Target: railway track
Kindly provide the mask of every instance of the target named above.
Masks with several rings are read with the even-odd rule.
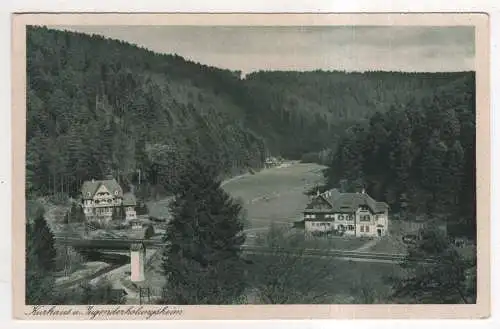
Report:
[[[348,261],[357,261],[379,263],[398,264],[407,258],[405,254],[397,254],[373,252],[361,251],[352,251],[336,249],[316,249],[312,248],[300,249],[276,250],[261,246],[245,244],[242,247],[244,253],[248,254],[275,255],[286,254],[307,257],[330,258]],[[120,251],[129,250],[130,244],[143,242],[147,248],[153,248],[157,249],[145,265],[147,269],[151,268],[155,260],[161,257],[161,251],[164,247],[164,242],[156,240],[134,240],[120,239],[104,239],[84,240],[76,238],[60,237],[59,243],[67,244],[77,248],[95,250]],[[90,275],[70,282],[64,282],[57,285],[60,287],[70,287],[96,278],[124,265],[122,261],[116,264],[113,264]],[[424,264],[436,263],[439,260],[431,259],[415,259],[415,261]]]
[[[340,258],[349,260],[380,261],[384,261],[397,263],[402,261],[406,258],[406,254],[396,254],[361,251],[353,251],[333,249],[314,249],[310,248],[304,249],[273,250],[266,247],[246,244],[242,246],[243,251],[247,253],[275,254],[280,253],[299,254],[297,255],[324,257]],[[147,248],[162,248],[165,244],[161,241],[156,240],[122,239],[101,239],[85,240],[74,238],[63,238],[59,242],[68,244],[76,248],[113,251],[111,250],[129,250],[131,243],[144,243]],[[416,259],[415,261],[425,263],[436,262],[436,260],[430,259]],[[157,256],[161,253],[156,253]]]
[[[305,248],[307,249],[274,250],[265,247],[245,245],[243,248],[244,252],[262,254],[275,254],[277,255],[281,253],[293,255],[298,255],[340,259],[349,260],[381,261],[398,263],[404,260],[406,256],[405,254],[396,254],[355,251],[328,249],[319,249]]]

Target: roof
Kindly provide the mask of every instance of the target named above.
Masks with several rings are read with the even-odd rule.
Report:
[[[118,191],[118,197],[123,197],[123,191],[121,187],[116,180],[117,179],[109,179],[105,180],[99,180],[85,181],[83,184],[81,189],[82,195],[85,199],[87,196],[89,192],[91,197],[93,197],[100,186],[103,185],[113,194],[117,191]]]
[[[384,212],[389,208],[386,202],[378,202],[376,201],[366,193],[341,193],[336,189],[332,189],[316,196],[313,200],[314,201],[320,198],[326,202],[332,209],[324,209],[320,210],[314,209],[313,202],[310,203],[306,209],[314,212],[318,211],[322,212],[331,211],[339,213],[355,212],[360,206],[366,206],[374,213],[379,213]]]
[[[135,206],[136,204],[136,199],[134,195],[132,193],[128,192],[123,195],[123,199],[122,204],[125,206]]]

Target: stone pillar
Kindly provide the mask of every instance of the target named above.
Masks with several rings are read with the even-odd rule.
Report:
[[[131,267],[131,282],[141,282],[145,280],[145,276],[144,272],[145,268],[145,255],[146,249],[144,243],[136,243],[131,245],[130,251]]]

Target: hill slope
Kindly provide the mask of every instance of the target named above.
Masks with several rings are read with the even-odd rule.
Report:
[[[431,93],[437,86],[450,85],[470,73],[432,74],[409,74],[382,72],[360,73],[325,72],[258,72],[241,79],[239,73],[190,62],[177,55],[163,55],[123,42],[96,36],[53,30],[41,27],[30,27],[27,32],[28,111],[27,116],[27,192],[41,194],[57,191],[76,193],[82,180],[109,174],[117,175],[123,183],[138,181],[137,169],[141,169],[141,180],[152,186],[161,185],[168,188],[168,180],[173,178],[183,156],[192,152],[210,161],[222,175],[232,175],[249,167],[259,168],[268,153],[298,159],[304,153],[333,147],[346,128],[378,111],[385,113],[392,103],[404,102],[408,98]]]

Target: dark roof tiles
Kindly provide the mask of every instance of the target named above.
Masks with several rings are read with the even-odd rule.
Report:
[[[115,179],[110,179],[108,180],[99,180],[85,181],[82,186],[81,190],[83,198],[89,198],[93,197],[100,186],[104,185],[109,192],[114,195],[118,197],[123,197],[123,191],[121,187]]]
[[[337,212],[354,212],[361,206],[366,206],[374,213],[379,213],[384,212],[388,209],[388,205],[384,202],[378,202],[365,193],[341,193],[336,189],[332,189],[321,194],[315,197],[316,198],[320,197],[328,203],[331,207],[330,211]],[[315,210],[308,206],[308,210]]]

